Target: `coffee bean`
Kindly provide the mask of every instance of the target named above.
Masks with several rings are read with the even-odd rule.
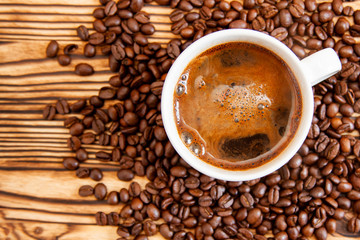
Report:
[[[144,1],[142,0],[131,0],[130,3],[131,1],[129,8],[130,6],[130,10],[135,13],[139,12],[142,8],[144,5]]]
[[[76,30],[77,30],[77,34],[80,39],[84,41],[87,41],[89,38],[89,34],[88,30],[84,25],[80,25]],[[99,16],[99,12],[95,15]]]
[[[94,142],[95,140],[95,135],[93,133],[87,132],[89,133],[84,133],[81,137],[81,142],[85,144],[90,144]]]
[[[138,34],[135,34],[134,41],[141,46],[144,46],[148,44],[148,42],[147,37],[140,33],[136,33]]]
[[[114,88],[108,87],[104,87],[100,89],[99,94],[98,94],[101,99],[105,99],[106,100],[114,98],[114,97],[116,94],[116,90]]]
[[[337,188],[339,192],[344,193],[350,192],[352,190],[352,186],[351,183],[347,182],[342,182],[338,184]]]
[[[162,236],[166,239],[170,239],[172,238],[174,234],[173,231],[171,231],[168,225],[164,223],[165,224],[161,224],[159,228],[159,231]]]
[[[300,18],[304,13],[304,8],[300,5],[296,3],[295,4],[291,4],[289,8],[289,10],[291,14],[294,18]]]
[[[89,168],[79,167],[76,171],[76,176],[80,178],[85,178],[89,177],[90,173],[90,169]]]
[[[95,216],[96,221],[97,225],[103,226],[107,225],[107,217],[105,213],[103,212],[97,212]]]
[[[105,39],[105,38],[104,34],[97,32],[93,33],[89,35],[89,40],[88,40],[91,45],[99,45],[103,43]]]
[[[319,18],[320,22],[324,23],[327,22],[331,21],[334,16],[334,13],[330,10],[322,10],[324,11],[320,11],[319,14]]]
[[[105,18],[105,12],[103,8],[95,8],[95,10],[93,12],[93,17],[97,19],[101,19]],[[86,40],[84,40],[81,38],[84,42]]]
[[[79,166],[79,161],[77,159],[70,157],[66,158],[64,158],[63,163],[63,164],[66,169],[72,170],[76,170]]]
[[[280,27],[275,29],[271,32],[271,36],[272,36],[279,40],[280,41],[281,41],[285,40],[288,35],[288,31],[284,27]]]
[[[115,2],[114,1],[111,1],[107,2],[107,3],[104,10],[105,15],[110,16],[114,15],[117,11],[117,7]]]
[[[317,8],[317,4],[316,0],[306,0],[304,1],[306,9],[307,10],[310,12],[312,12],[316,10]]]
[[[107,190],[106,186],[102,183],[98,183],[94,188],[94,192],[95,198],[99,200],[103,200],[106,196],[107,194]]]
[[[56,113],[56,109],[55,107],[51,105],[48,105],[44,108],[43,113],[43,118],[49,120],[55,119],[54,118]]]
[[[62,114],[66,114],[70,112],[70,110],[68,102],[64,99],[61,99],[57,101],[56,105],[56,109],[58,113]]]
[[[145,24],[149,23],[150,18],[148,14],[149,13],[143,12],[137,12],[134,17],[134,19],[138,22],[142,24]]]
[[[293,22],[292,19],[290,11],[286,9],[281,9],[279,13],[280,23],[282,27],[290,27]]]
[[[147,207],[147,214],[150,218],[150,219],[154,220],[158,220],[160,217],[160,210],[153,204],[149,204]]]
[[[90,196],[94,194],[94,188],[89,185],[84,185],[80,187],[78,192],[80,196],[85,197]]]
[[[134,174],[131,170],[127,169],[122,169],[117,172],[117,176],[120,180],[125,181],[130,181],[134,178]]]
[[[307,48],[314,50],[318,50],[321,49],[322,45],[322,44],[321,40],[315,39],[316,38],[311,38],[307,40],[306,43]]]
[[[102,171],[98,168],[93,168],[90,172],[90,178],[96,181],[100,181],[103,177],[103,175]]]
[[[256,208],[254,208],[250,210],[248,214],[247,218],[246,218],[249,224],[254,224],[262,217],[262,213],[261,213],[260,209]]]
[[[171,42],[170,42],[167,47],[167,52],[170,57],[175,58],[180,54],[180,50],[179,46]]]
[[[88,159],[88,155],[85,149],[81,148],[79,148],[76,152],[76,157],[78,161],[82,162]]]
[[[133,126],[135,125],[139,122],[139,118],[138,117],[135,113],[131,112],[127,112],[127,114],[126,112],[123,118],[127,125],[128,124],[129,126]]]
[[[86,105],[86,100],[82,100],[84,99],[80,100],[76,102],[70,106],[70,110],[73,112],[80,112]]]
[[[79,120],[77,117],[69,117],[65,119],[64,122],[64,126],[67,128],[69,128],[74,124],[80,121]],[[79,140],[78,138],[77,140]]]
[[[59,49],[59,45],[56,40],[51,40],[48,45],[46,49],[46,55],[47,57],[52,58],[56,57]]]
[[[92,66],[86,63],[80,63],[75,66],[75,72],[77,75],[84,76],[88,76],[93,74],[94,72],[94,70]]]

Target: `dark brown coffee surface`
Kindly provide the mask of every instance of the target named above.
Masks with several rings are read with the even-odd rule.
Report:
[[[296,131],[301,113],[301,94],[295,78],[285,63],[273,53],[262,47],[247,43],[234,42],[219,45],[203,53],[189,64],[182,75],[175,92],[175,113],[179,134],[191,150],[203,160],[216,166],[234,170],[251,168],[259,166],[270,160],[284,149]]]

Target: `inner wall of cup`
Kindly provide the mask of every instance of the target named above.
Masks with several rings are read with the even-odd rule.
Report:
[[[162,113],[165,129],[173,146],[183,159],[187,161],[194,168],[210,176],[221,179],[230,181],[249,180],[261,177],[270,173],[276,170],[282,166],[295,154],[302,144],[306,137],[310,126],[313,113],[313,97],[310,83],[307,81],[306,77],[300,67],[298,58],[285,45],[273,38],[264,34],[250,30],[226,30],[217,32],[204,37],[188,47],[177,59],[170,70],[165,81],[162,99]],[[292,71],[298,81],[301,91],[303,107],[301,121],[296,133],[288,146],[276,157],[276,161],[272,160],[265,164],[256,168],[239,171],[224,170],[209,164],[197,157],[183,144],[178,133],[173,110],[174,93],[177,82],[183,72],[192,59],[211,47],[224,43],[238,41],[247,42],[259,45],[270,50],[284,60]]]

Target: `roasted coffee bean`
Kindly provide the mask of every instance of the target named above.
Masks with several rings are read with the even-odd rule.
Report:
[[[275,29],[271,32],[271,36],[272,36],[279,40],[280,41],[281,41],[285,40],[288,35],[288,33],[287,29],[283,27],[280,27]]]
[[[92,186],[88,185],[84,185],[80,187],[78,192],[80,196],[85,197],[90,196],[94,194],[94,188]]]
[[[102,161],[110,161],[111,159],[111,154],[108,153],[103,151],[100,151],[95,154],[96,158]]]
[[[139,12],[142,8],[144,5],[144,1],[142,0],[131,0],[130,2],[130,6],[129,6],[131,11],[135,13]]]
[[[64,122],[64,126],[67,128],[69,128],[74,124],[80,121],[79,120],[77,117],[69,117],[65,119]]]
[[[246,218],[249,224],[254,224],[262,217],[262,213],[261,213],[260,209],[256,208],[254,208],[250,210],[248,214],[247,218]]]
[[[51,105],[48,105],[44,108],[43,113],[43,118],[49,120],[53,120],[55,116],[56,112],[56,108],[55,107]]]
[[[333,19],[334,15],[334,13],[330,10],[322,10],[324,11],[320,11],[319,14],[319,18],[320,22],[324,23],[327,22],[331,21]]]
[[[89,168],[79,167],[76,171],[76,176],[80,178],[85,178],[89,177],[90,173],[90,169]]]
[[[272,187],[269,191],[268,200],[270,204],[274,204],[274,205],[278,203],[280,194],[278,188],[276,187]]]
[[[99,200],[103,200],[106,196],[107,194],[107,190],[106,186],[102,183],[98,183],[94,188],[94,192],[95,198]]]
[[[72,170],[76,170],[79,166],[79,161],[77,159],[70,157],[66,158],[64,158],[63,163],[63,164],[66,169]]]
[[[73,112],[80,112],[86,105],[86,100],[82,99],[83,100],[80,100],[74,103],[70,106],[70,110]]]
[[[81,136],[81,142],[85,144],[90,144],[94,142],[95,140],[95,135],[93,133],[89,132],[85,133]]]
[[[46,55],[47,57],[52,58],[56,57],[59,49],[59,45],[56,40],[51,40],[48,45],[46,49]]]
[[[76,157],[78,161],[82,162],[88,159],[88,155],[85,149],[81,148],[77,150],[76,153]]]
[[[100,181],[103,177],[103,175],[102,171],[98,168],[93,168],[92,170],[91,168],[90,175],[89,174],[90,178],[96,181]]]
[[[128,169],[122,169],[117,172],[117,176],[120,180],[125,181],[130,181],[135,177],[133,171]]]
[[[347,31],[348,31],[350,27],[350,23],[348,21],[345,17],[340,17],[337,21],[334,27],[335,32],[340,35],[342,35]]]
[[[138,22],[142,24],[145,24],[149,23],[150,18],[148,14],[149,13],[143,12],[137,12],[134,17],[134,19]]]
[[[104,87],[100,89],[99,93],[99,97],[102,99],[110,99],[114,98],[114,97],[116,94],[116,90],[114,88],[108,87]]]
[[[57,57],[57,59],[58,63],[62,66],[68,66],[71,62],[71,57],[68,55],[63,54],[59,54]]]
[[[142,25],[140,30],[141,30],[142,33],[146,35],[150,35],[154,34],[155,30],[155,27],[151,24],[150,23]]]
[[[176,177],[184,177],[186,176],[186,172],[187,172],[185,167],[179,166],[175,166],[171,168],[170,171],[171,175],[175,176]]]
[[[78,45],[76,44],[69,44],[65,46],[63,51],[65,55],[69,55],[74,52],[74,51],[78,49]]]
[[[102,19],[106,17],[104,16],[106,16],[103,8],[96,8],[93,12],[93,17],[97,19]]]
[[[160,217],[160,210],[153,204],[149,204],[147,207],[147,215],[148,215],[150,219],[154,220],[158,220]]]
[[[61,99],[57,101],[56,105],[56,109],[58,113],[62,114],[66,114],[70,112],[70,110],[68,102],[64,99]]]
[[[103,212],[97,212],[95,216],[96,221],[97,225],[98,225],[102,226],[107,225],[108,221],[107,223],[107,217],[105,213]]]
[[[292,17],[290,11],[286,9],[281,9],[279,13],[280,23],[282,27],[290,27],[293,22]]]
[[[105,38],[104,34],[96,32],[89,35],[89,40],[88,40],[91,45],[99,45],[103,43],[105,39]]]
[[[104,132],[105,130],[105,126],[103,122],[99,119],[94,119],[96,120],[92,121],[92,128],[96,134],[99,134]]]
[[[77,75],[84,76],[88,76],[93,74],[94,72],[94,70],[92,66],[86,63],[80,63],[75,66],[75,72]]]
[[[84,41],[87,41],[89,38],[89,34],[88,30],[84,25],[80,25],[76,30],[77,30],[77,34],[80,39]]]
[[[159,231],[162,236],[166,239],[170,239],[172,238],[174,234],[173,231],[170,230],[169,225],[168,226],[165,222],[164,224],[161,224],[159,228]]]
[[[322,227],[315,230],[315,236],[318,238],[316,239],[322,240],[326,240],[327,238],[327,232],[325,228],[326,227]]]
[[[131,197],[137,197],[139,196],[141,192],[141,188],[139,184],[140,183],[134,182],[132,182],[129,187],[129,193]]]
[[[107,3],[104,10],[105,15],[110,16],[114,15],[117,11],[117,7],[115,2],[114,1],[111,1],[107,2]]]

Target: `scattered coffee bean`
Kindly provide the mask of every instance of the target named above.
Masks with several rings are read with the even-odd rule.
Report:
[[[92,186],[88,185],[84,185],[79,188],[79,192],[78,192],[80,196],[85,197],[90,196],[94,194],[94,188]]]
[[[102,180],[103,176],[103,174],[101,170],[97,168],[93,168],[92,170],[91,168],[90,175],[89,173],[90,178],[96,181],[98,181]]]
[[[80,39],[84,41],[87,41],[89,39],[89,35],[88,30],[84,25],[80,25],[77,29],[77,34]]]
[[[77,75],[84,76],[88,76],[93,74],[94,72],[93,67],[90,65],[86,63],[80,63],[75,66],[75,72]]]
[[[47,57],[52,58],[56,57],[59,50],[59,45],[56,40],[51,40],[48,45],[46,49],[46,55]]]
[[[43,118],[49,120],[53,120],[55,116],[56,112],[56,108],[55,107],[51,105],[48,105],[44,108],[43,113]]]
[[[94,188],[94,192],[95,198],[99,200],[103,200],[106,196],[107,194],[107,190],[106,186],[102,183],[98,183]]]
[[[70,170],[76,170],[79,166],[79,161],[77,159],[70,157],[66,158],[64,158],[63,163],[64,167]]]

